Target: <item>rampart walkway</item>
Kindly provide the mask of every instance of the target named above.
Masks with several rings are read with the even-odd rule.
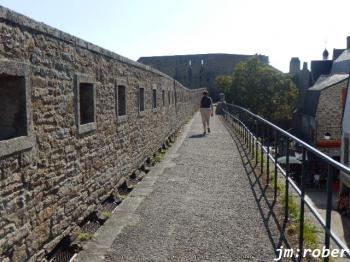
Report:
[[[212,133],[205,137],[201,137],[202,129],[200,117],[198,112],[194,118],[184,129],[181,135],[175,144],[166,155],[164,161],[157,165],[153,171],[149,173],[117,210],[97,234],[94,242],[90,243],[86,250],[80,253],[77,260],[82,261],[98,261],[104,259],[108,261],[272,261],[275,256],[255,200],[237,148],[232,138],[217,116],[212,119]]]

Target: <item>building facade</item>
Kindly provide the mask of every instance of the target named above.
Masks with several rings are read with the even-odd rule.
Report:
[[[342,119],[342,135],[341,140],[342,138],[341,151],[341,161],[345,166],[350,167],[350,96],[348,91],[346,95],[344,113]],[[350,178],[348,175],[341,173],[340,176],[341,187],[341,191],[348,194],[349,197],[350,193]],[[349,82],[348,87],[349,89],[349,86]]]
[[[344,92],[347,88],[348,78],[348,74],[335,74],[337,75],[325,76],[321,76],[312,87],[308,89],[302,112],[301,128],[303,139],[310,144],[313,145],[331,157],[338,158],[340,157],[341,134],[341,122],[343,113],[344,97]]]

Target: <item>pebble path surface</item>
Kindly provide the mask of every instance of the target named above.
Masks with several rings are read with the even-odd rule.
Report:
[[[211,133],[201,137],[203,131],[200,116],[198,112],[182,133],[178,146],[169,152],[164,160],[166,167],[153,181],[149,191],[135,209],[129,216],[129,222],[126,226],[119,230],[111,246],[104,257],[105,261],[272,261],[276,257],[260,214],[255,200],[237,148],[231,136],[217,116],[211,118]],[[142,181],[136,188],[140,185],[142,191]]]

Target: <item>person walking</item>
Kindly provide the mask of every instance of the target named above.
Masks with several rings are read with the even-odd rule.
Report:
[[[203,94],[203,96],[200,103],[200,111],[203,125],[204,131],[203,135],[206,135],[206,132],[210,133],[210,128],[209,124],[210,120],[210,116],[213,116],[213,105],[211,97],[209,97],[208,92],[208,91],[204,91]]]

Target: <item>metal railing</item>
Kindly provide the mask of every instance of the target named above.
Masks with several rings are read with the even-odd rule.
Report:
[[[313,147],[289,133],[274,124],[242,107],[226,103],[222,103],[222,109],[225,119],[229,118],[234,124],[236,129],[241,136],[250,153],[257,164],[259,161],[258,157],[261,157],[260,162],[261,174],[266,168],[266,180],[268,185],[270,180],[270,165],[274,165],[274,197],[276,200],[277,192],[278,171],[282,175],[285,188],[285,192],[284,217],[284,222],[287,222],[289,217],[289,197],[291,196],[290,187],[293,188],[300,200],[299,211],[299,253],[297,257],[298,261],[303,260],[304,240],[305,204],[324,231],[324,248],[330,250],[330,244],[331,238],[339,249],[344,250],[344,255],[350,259],[350,252],[347,247],[337,236],[332,230],[331,225],[332,199],[332,182],[337,171],[350,176],[350,169]],[[325,221],[309,199],[305,196],[306,188],[306,179],[308,167],[308,163],[307,158],[311,153],[327,165],[327,182],[326,186],[327,192],[326,216]],[[293,180],[290,173],[291,145],[293,143],[301,149],[301,177],[299,183]],[[278,155],[282,150],[285,155],[285,162],[284,169],[277,161]],[[323,261],[329,261],[329,256],[326,256]],[[273,147],[275,149],[275,153],[270,152]],[[266,161],[263,160],[265,155]]]

